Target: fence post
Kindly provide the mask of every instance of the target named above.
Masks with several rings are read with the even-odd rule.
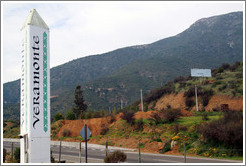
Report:
[[[11,158],[13,162],[13,156],[14,150],[13,141],[11,144]]]
[[[79,144],[79,163],[81,163],[81,141]]]
[[[108,155],[108,142],[107,140],[105,144],[106,146],[106,158]]]
[[[59,164],[61,161],[61,139],[60,141],[59,154]]]
[[[184,144],[184,161],[186,164],[186,150],[185,141]]]
[[[141,155],[140,146],[140,142],[138,142],[139,152],[139,159],[138,160],[140,164],[141,162]]]

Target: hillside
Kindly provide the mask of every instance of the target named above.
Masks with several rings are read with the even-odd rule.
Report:
[[[175,36],[157,41],[151,44],[130,47],[118,49],[114,51],[99,55],[95,55],[77,59],[51,69],[51,96],[55,96],[51,101],[51,113],[53,117],[58,111],[63,113],[72,107],[73,99],[73,93],[76,85],[79,84],[83,87],[86,102],[92,110],[96,110],[103,109],[107,110],[114,107],[119,108],[121,100],[126,104],[130,104],[139,99],[139,90],[143,89],[143,93],[147,93],[151,90],[162,85],[180,75],[188,76],[190,72],[190,68],[213,68],[217,67],[222,63],[227,63],[231,64],[235,62],[243,60],[243,19],[242,12],[236,12],[228,14],[200,19],[183,32]],[[13,118],[19,118],[20,115],[12,112],[18,112],[19,103],[19,80],[4,84],[3,91],[4,115],[4,119]]]
[[[199,110],[210,111],[219,111],[221,108],[221,104],[228,104],[230,110],[243,111],[243,62],[237,62],[231,65],[223,63],[219,68],[212,70],[212,77],[208,78],[185,77],[182,76],[175,78],[173,82],[169,82],[160,88],[154,89],[148,94],[144,95],[144,103],[148,109],[159,110],[165,108],[169,106],[176,109],[187,109],[190,111],[196,111],[195,101],[196,103],[195,94],[195,84],[197,87],[197,91],[199,107]]]
[[[137,111],[140,103],[136,102],[117,113],[115,112],[105,117],[73,120],[59,120],[51,124],[51,140],[76,141],[83,141],[79,133],[86,121],[92,133],[89,143],[94,143],[104,145],[106,140],[110,146],[123,147],[137,149],[138,142],[141,142],[141,152],[161,153],[178,155],[182,155],[183,151],[183,142],[186,141],[187,155],[192,156],[217,157],[223,158],[242,157],[243,123],[242,115],[243,103],[243,62],[237,62],[233,65],[223,64],[218,68],[211,71],[213,77],[204,79],[201,83],[199,78],[179,77],[175,78],[173,82],[169,82],[163,86],[152,91],[144,96],[145,110],[147,112]],[[19,129],[5,121],[4,133],[4,137],[17,137]],[[198,98],[200,102],[199,109],[198,113],[194,106],[194,87],[195,83],[198,87]],[[229,110],[222,111],[219,104],[229,104]],[[171,148],[171,141],[175,145]]]
[[[223,64],[218,68],[212,70],[212,77],[203,79],[201,82],[199,78],[183,77],[176,77],[173,82],[169,82],[162,87],[152,90],[151,93],[145,95],[144,99],[146,112],[139,111],[135,111],[134,107],[139,107],[138,102],[125,108],[118,114],[114,116],[110,116],[103,118],[95,118],[84,120],[68,120],[58,121],[55,123],[61,123],[59,130],[53,130],[54,139],[61,138],[66,141],[80,141],[79,131],[86,121],[92,132],[92,136],[88,143],[104,144],[107,140],[111,146],[125,147],[136,149],[139,140],[141,144],[142,152],[163,153],[167,154],[182,155],[183,151],[183,141],[186,141],[187,150],[187,154],[193,156],[216,157],[229,157],[242,155],[243,125],[242,121],[243,99],[243,62],[237,62],[231,65],[227,64]],[[198,85],[198,90],[199,112],[197,112],[194,106],[194,85]],[[170,122],[166,120],[168,116],[173,116],[177,114],[177,110],[180,110],[179,118]],[[221,110],[221,104],[229,104],[229,110],[225,111]],[[64,132],[70,130],[70,136],[64,138]],[[172,141],[176,142],[175,147],[170,147]],[[187,101],[193,101],[193,104],[187,105]],[[220,139],[222,135],[228,139]],[[208,101],[204,100],[207,95]]]

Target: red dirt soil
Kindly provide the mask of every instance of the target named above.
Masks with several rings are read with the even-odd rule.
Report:
[[[91,131],[93,137],[100,135],[101,130],[103,125],[110,127],[116,123],[114,122],[121,119],[122,113],[118,113],[114,118],[110,117],[100,118],[96,118],[85,120],[62,120],[62,126],[60,130],[57,135],[58,138],[62,136],[62,132],[67,129],[71,132],[71,137],[75,137],[79,136],[80,131],[83,127],[86,121]],[[137,145],[138,141],[145,144],[144,148],[140,149],[144,152],[158,153],[158,149],[163,146],[163,143],[157,142],[150,142],[150,140],[146,138],[142,139],[143,138],[137,138],[139,139],[129,137],[127,138],[104,138],[107,136],[103,136],[99,139],[91,139],[88,141],[89,143],[104,144],[106,140],[107,140],[114,144],[114,146],[137,149]],[[178,94],[171,94],[163,96],[155,105],[155,109],[158,110],[165,108],[169,105],[173,108],[180,109],[183,116],[192,116],[192,112],[185,110],[185,99],[182,92]],[[214,108],[220,107],[220,104],[229,104],[229,108],[235,110],[243,110],[243,98],[237,97],[214,95],[211,99],[207,107],[205,107],[206,111],[210,111]],[[151,111],[145,112],[139,111],[134,114],[135,119],[146,119],[150,118],[152,114],[157,111]],[[182,155],[178,150],[176,146],[174,149],[165,154],[169,154]],[[153,129],[144,128],[143,132],[149,133]],[[64,141],[79,141],[72,138],[68,138]],[[193,109],[195,110],[195,106]]]

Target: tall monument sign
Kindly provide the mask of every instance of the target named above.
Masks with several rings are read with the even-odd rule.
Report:
[[[21,67],[21,85],[20,121],[20,137],[21,159],[21,163],[50,163],[50,59],[49,54],[50,50],[49,43],[49,28],[34,8],[30,13],[26,21],[21,29],[22,35],[22,43],[21,58],[22,62]]]

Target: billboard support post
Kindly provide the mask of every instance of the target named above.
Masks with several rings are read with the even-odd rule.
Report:
[[[210,77],[212,76],[211,71],[211,69],[199,69],[193,68],[195,69],[191,69],[191,76],[194,77],[200,77],[200,83],[202,86],[203,77]],[[198,106],[198,102],[197,91],[197,87],[195,84],[195,89],[196,105],[196,110],[199,111]]]
[[[198,103],[197,90],[197,86],[195,84],[195,90],[196,102],[196,110],[199,111],[198,108]]]

